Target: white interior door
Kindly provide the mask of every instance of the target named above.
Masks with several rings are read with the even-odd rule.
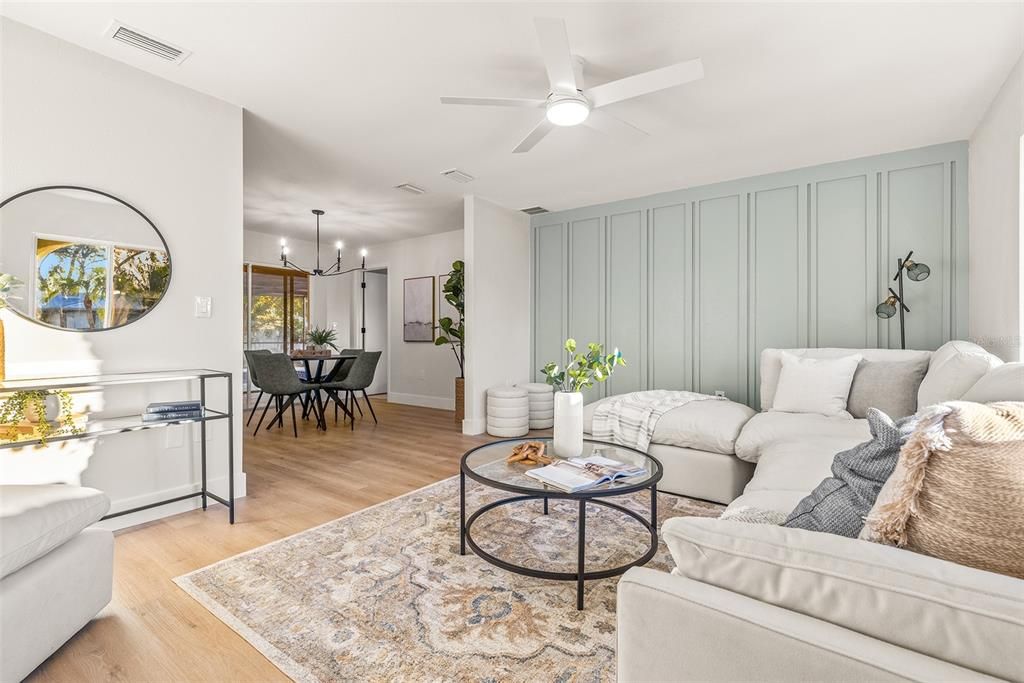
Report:
[[[388,346],[387,275],[386,271],[365,272],[366,281],[365,300],[365,318],[366,324],[365,351],[382,351],[373,382],[367,390],[367,394],[381,394],[387,392],[388,364]]]

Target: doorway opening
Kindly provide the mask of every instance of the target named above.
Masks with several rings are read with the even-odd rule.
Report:
[[[366,284],[362,289],[361,309],[363,314],[361,323],[363,348],[367,351],[381,351],[381,356],[373,382],[367,389],[367,394],[386,394],[388,390],[389,370],[388,345],[388,273],[386,268],[364,271],[362,281]]]

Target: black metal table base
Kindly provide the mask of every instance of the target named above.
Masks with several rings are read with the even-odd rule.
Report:
[[[502,499],[486,504],[466,518],[466,475],[460,473],[460,555],[465,555],[467,545],[478,556],[491,564],[508,571],[535,578],[554,580],[573,581],[577,582],[577,610],[584,609],[584,593],[585,581],[608,578],[625,573],[629,569],[646,563],[656,554],[658,543],[657,520],[657,489],[656,484],[649,487],[651,503],[649,520],[638,513],[623,506],[598,498],[576,498],[568,494],[557,493],[520,495]],[[472,524],[485,513],[501,506],[531,500],[543,500],[543,514],[548,514],[548,498],[578,500],[577,572],[550,571],[528,568],[502,559],[481,549],[473,539],[471,533]],[[638,521],[650,533],[650,545],[640,557],[626,564],[596,571],[586,571],[585,564],[587,503],[599,505],[618,511]]]

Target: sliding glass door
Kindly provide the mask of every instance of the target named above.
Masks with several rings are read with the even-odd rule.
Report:
[[[243,298],[245,309],[244,349],[265,349],[275,352],[291,352],[298,348],[303,348],[309,329],[309,311],[310,305],[308,276],[291,270],[247,264],[244,271],[244,290]]]

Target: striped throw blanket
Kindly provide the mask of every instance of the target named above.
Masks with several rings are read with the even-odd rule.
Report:
[[[598,440],[610,441],[646,452],[654,433],[658,421],[665,413],[694,401],[711,400],[726,400],[726,398],[685,391],[651,390],[625,394],[611,397],[602,401],[595,407],[591,435]]]

